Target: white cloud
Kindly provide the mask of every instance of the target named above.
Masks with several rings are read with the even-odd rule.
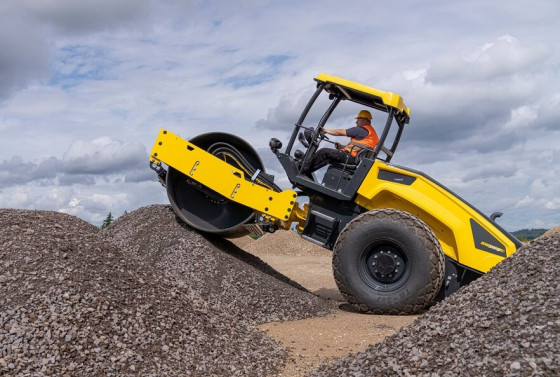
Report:
[[[559,3],[518,0],[508,3],[478,1],[414,4],[405,1],[401,7],[415,12],[399,12],[397,28],[393,4],[362,1],[347,3],[328,0],[320,6],[295,1],[271,2],[256,0],[210,3],[175,0],[88,0],[77,2],[69,0],[7,0],[0,2],[0,147],[4,153],[0,168],[0,206],[65,209],[84,218],[102,221],[114,205],[114,216],[141,203],[168,202],[147,163],[147,152],[161,127],[188,138],[204,132],[223,131],[235,133],[263,152],[281,182],[286,180],[267,147],[270,137],[278,137],[287,145],[288,134],[313,91],[313,77],[322,71],[402,94],[413,115],[393,161],[424,171],[487,211],[503,210],[506,227],[513,230],[531,224],[555,225],[560,222],[556,213],[560,154],[557,144],[560,133],[559,54],[557,15],[560,9]],[[351,110],[332,119],[342,126],[352,121]],[[101,199],[115,195],[116,201]]]
[[[546,202],[545,207],[546,209],[553,210],[560,210],[560,197],[555,197],[550,200]]]
[[[504,129],[520,130],[529,128],[530,129],[534,122],[538,117],[538,112],[539,108],[537,105],[533,106],[524,105],[516,109],[512,109],[510,119],[504,126]]]
[[[531,206],[535,201],[533,198],[529,196],[526,196],[522,198],[516,203],[515,208],[525,208]]]
[[[153,173],[148,168],[148,154],[145,147],[139,143],[127,143],[114,140],[108,137],[103,137],[88,141],[79,140],[73,143],[64,154],[62,160],[55,157],[44,158],[34,161],[26,161],[20,156],[14,156],[9,160],[0,162],[0,185],[6,187],[18,185],[55,186],[70,186],[76,184],[86,184],[95,185],[99,183],[112,183],[117,184],[125,182],[140,182],[153,179]]]
[[[63,157],[66,172],[71,173],[88,173],[93,174],[107,172],[120,172],[133,166],[139,165],[143,162],[148,161],[148,156],[145,147],[139,143],[125,143],[113,140],[108,137],[102,137],[89,141],[79,140],[73,143],[66,152]]]
[[[554,186],[548,182],[544,181],[541,177],[533,181],[530,186],[530,190],[531,194],[534,198],[540,199],[549,197],[553,196],[556,190]]]
[[[406,70],[402,72],[402,74],[405,80],[410,81],[420,80],[423,82],[425,78],[427,71],[427,69],[417,69],[415,70]]]
[[[505,35],[492,42],[486,44],[464,57],[454,54],[448,54],[438,58],[433,61],[427,73],[427,81],[440,84],[449,83],[493,80],[514,75],[527,71],[533,71],[536,65],[540,65],[547,58],[552,54],[545,46],[533,45],[523,45],[515,38],[509,35]]]

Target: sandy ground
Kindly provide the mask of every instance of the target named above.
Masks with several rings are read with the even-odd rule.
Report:
[[[361,314],[353,311],[345,303],[336,286],[332,273],[330,251],[303,240],[292,231],[281,231],[266,235],[257,240],[253,240],[248,237],[232,240],[237,246],[258,257],[275,269],[303,286],[311,292],[319,296],[336,302],[339,308],[336,312],[323,317],[287,322],[276,322],[258,326],[271,337],[282,343],[290,352],[290,359],[281,376],[295,377],[304,375],[320,363],[347,356],[348,354],[363,350],[370,344],[377,342],[412,322],[418,316],[385,316]]]

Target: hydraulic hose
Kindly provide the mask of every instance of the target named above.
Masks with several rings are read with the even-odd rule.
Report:
[[[253,181],[276,192],[282,191],[280,187],[278,186],[258,169],[253,166],[238,149],[226,142],[218,142],[213,144],[208,148],[207,152],[212,154],[237,167],[246,173],[246,177],[253,178],[257,173],[257,177]]]

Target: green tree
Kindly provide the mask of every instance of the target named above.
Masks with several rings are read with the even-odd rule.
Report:
[[[547,229],[540,228],[536,229],[523,229],[516,231],[510,233],[520,240],[524,242],[534,240],[534,239],[539,237],[547,231]]]
[[[109,212],[105,220],[104,219],[102,226],[101,224],[101,229],[105,229],[106,228],[111,224],[113,220],[113,216],[112,216],[111,212]]]

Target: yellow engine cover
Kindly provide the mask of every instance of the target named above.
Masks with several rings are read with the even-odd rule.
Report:
[[[439,241],[445,254],[466,267],[485,273],[502,260],[516,251],[517,247],[509,235],[484,215],[466,202],[429,177],[421,173],[392,165],[380,161],[376,161],[358,190],[356,203],[370,210],[381,208],[393,208],[406,211],[420,218],[433,230]]]

